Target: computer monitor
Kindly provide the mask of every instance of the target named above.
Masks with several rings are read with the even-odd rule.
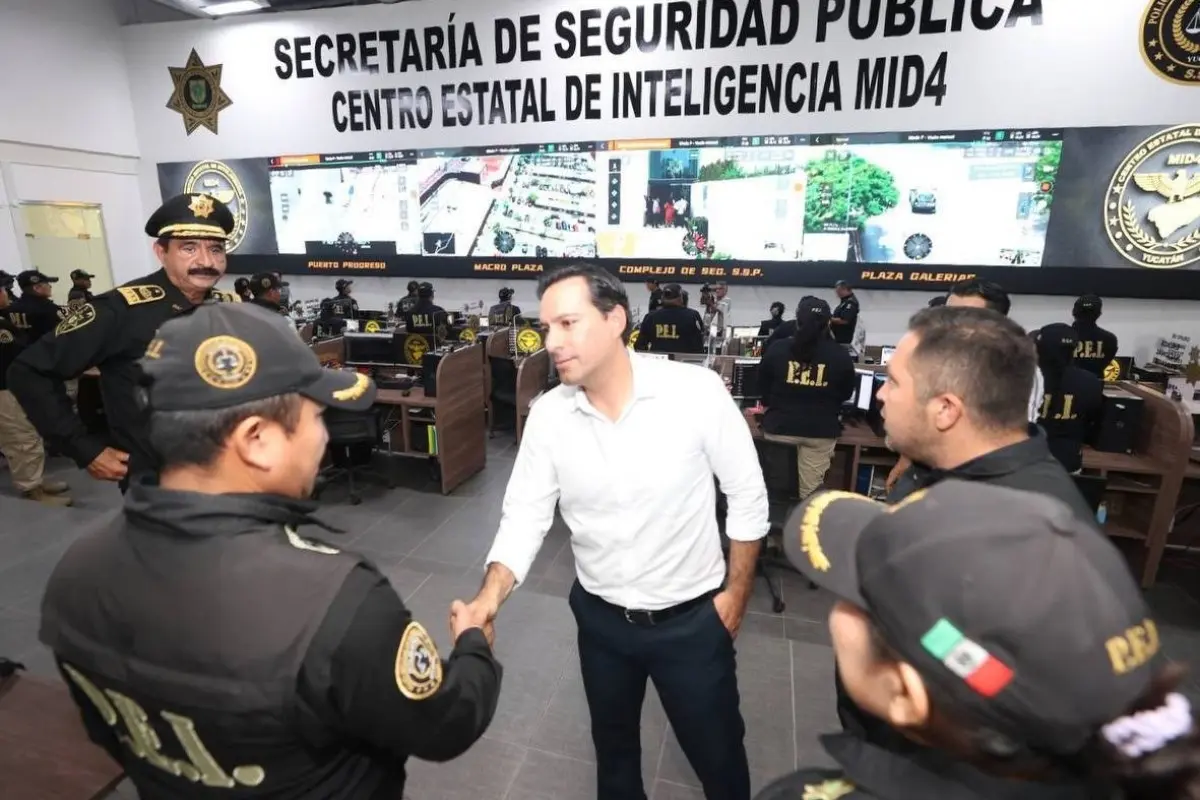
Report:
[[[759,359],[737,359],[734,363],[732,382],[732,395],[738,399],[757,399],[761,397],[758,372],[760,363]]]
[[[858,379],[858,387],[855,394],[855,407],[859,410],[865,412],[870,412],[874,396],[875,372],[871,370],[866,370],[856,369],[855,372]]]
[[[343,361],[348,365],[391,365],[397,363],[394,359],[394,354],[391,334],[369,333],[348,333],[344,337],[345,356]]]
[[[743,327],[732,327],[730,336],[733,338],[753,338],[758,336],[759,327],[757,326],[752,327],[748,326]]]
[[[890,360],[896,351],[896,347],[892,346],[883,346],[881,349],[879,364],[884,365],[888,364]]]
[[[361,308],[355,317],[363,323],[371,320],[381,323],[387,322],[387,312],[380,310],[363,310]]]

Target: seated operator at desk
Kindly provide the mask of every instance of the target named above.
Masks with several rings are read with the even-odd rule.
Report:
[[[446,310],[434,303],[434,286],[428,282],[420,282],[417,289],[417,302],[408,313],[405,318],[405,325],[407,332],[421,334],[428,336],[437,336],[440,328],[444,328],[447,323],[447,315]]]
[[[1044,379],[1044,394],[1037,421],[1046,433],[1049,450],[1068,472],[1077,473],[1082,467],[1084,443],[1100,423],[1104,400],[1102,379],[1074,363],[1078,342],[1076,329],[1066,323],[1054,323],[1035,331],[1033,337],[1037,350],[1038,364]]]
[[[766,407],[761,426],[765,433],[797,437],[802,440],[797,448],[798,496],[803,499],[821,487],[829,468],[840,432],[840,412],[842,404],[852,395],[856,382],[853,362],[847,351],[830,336],[831,308],[825,301],[813,296],[806,296],[798,303],[794,333],[790,339],[779,340],[770,345],[759,366],[759,385],[762,405]]]

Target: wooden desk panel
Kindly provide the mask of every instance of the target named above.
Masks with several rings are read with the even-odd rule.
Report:
[[[89,740],[81,720],[79,711],[64,684],[32,676],[26,673],[19,673],[0,683],[0,795],[6,800],[88,800],[105,797],[123,778],[123,769],[102,749]]]
[[[547,350],[543,349],[522,359],[517,371],[516,386],[516,441],[519,446],[521,440],[524,424],[534,400],[547,389],[549,382],[549,356]]]

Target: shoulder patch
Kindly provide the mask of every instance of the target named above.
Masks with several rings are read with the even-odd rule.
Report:
[[[857,791],[855,785],[843,779],[836,779],[813,785],[805,785],[802,800],[838,800]]]
[[[442,665],[434,642],[422,625],[415,621],[410,621],[403,634],[397,652],[394,669],[397,686],[402,695],[410,700],[417,701],[426,699],[436,693],[441,686],[443,678]]]
[[[341,550],[305,538],[299,535],[295,529],[289,526],[285,526],[284,530],[290,544],[295,548],[326,555],[332,555],[339,554]]]
[[[166,293],[162,287],[151,284],[118,287],[117,291],[129,306],[164,300]]]
[[[57,325],[55,329],[55,336],[62,336],[73,332],[85,327],[95,320],[97,313],[94,306],[89,302],[69,307],[67,314]]]
[[[7,329],[0,328],[0,344],[11,344],[15,339],[13,333]]]
[[[216,289],[210,290],[209,300],[213,302],[242,302],[242,298],[235,293]]]

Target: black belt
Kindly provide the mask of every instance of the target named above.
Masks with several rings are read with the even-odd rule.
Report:
[[[631,624],[646,627],[656,626],[696,608],[705,602],[709,602],[720,590],[714,589],[695,598],[664,609],[654,610],[641,610],[624,608],[597,597],[601,602],[622,614],[625,620]]]

